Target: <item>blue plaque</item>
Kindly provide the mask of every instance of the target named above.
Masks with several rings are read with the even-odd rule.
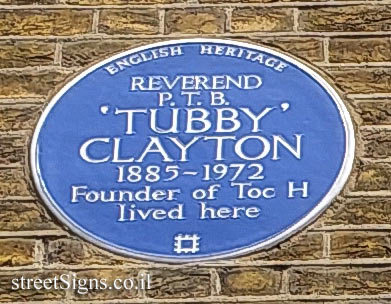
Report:
[[[315,219],[329,204],[342,188],[350,172],[354,155],[354,132],[349,114],[337,93],[320,75],[301,62],[274,50],[245,43],[211,39],[192,39],[157,43],[125,52],[96,64],[65,85],[50,102],[39,121],[32,141],[31,162],[33,175],[38,191],[52,212],[75,233],[100,246],[121,254],[158,261],[181,262],[230,257],[269,247],[288,237]]]

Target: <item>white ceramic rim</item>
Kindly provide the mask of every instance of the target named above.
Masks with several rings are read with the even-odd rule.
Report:
[[[352,168],[354,157],[355,143],[354,130],[350,115],[345,105],[337,93],[325,79],[304,64],[297,60],[277,51],[263,47],[247,43],[223,39],[213,39],[196,38],[192,39],[182,39],[159,42],[136,48],[120,53],[96,64],[84,71],[65,85],[52,99],[45,109],[38,122],[31,142],[30,159],[30,163],[34,182],[41,197],[52,212],[68,227],[75,233],[94,244],[119,254],[131,257],[158,262],[177,263],[185,263],[228,258],[246,254],[257,250],[270,248],[291,236],[316,219],[330,204],[333,199],[339,194],[348,178]],[[165,255],[160,255],[137,251],[113,244],[87,231],[74,222],[59,208],[48,192],[42,180],[38,160],[38,149],[37,145],[39,134],[48,114],[60,98],[75,84],[90,73],[114,60],[118,59],[124,56],[153,48],[181,44],[190,44],[192,43],[215,43],[248,48],[271,54],[284,60],[296,66],[308,74],[323,87],[332,98],[338,109],[345,128],[346,141],[344,160],[339,173],[335,181],[328,192],[323,198],[307,215],[287,229],[282,231],[278,234],[266,240],[246,247],[214,254],[205,255],[196,257],[186,256],[180,256],[176,257]]]

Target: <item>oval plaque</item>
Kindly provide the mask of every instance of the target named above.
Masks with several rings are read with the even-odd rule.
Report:
[[[154,260],[180,262],[234,256],[274,245],[305,226],[325,209],[342,188],[351,170],[354,153],[354,135],[350,116],[338,95],[321,76],[302,63],[280,52],[250,44],[214,39],[194,39],[157,43],[125,52],[98,63],[72,80],[52,99],[38,123],[32,142],[31,161],[33,176],[40,194],[53,213],[76,233],[97,244],[118,253]]]

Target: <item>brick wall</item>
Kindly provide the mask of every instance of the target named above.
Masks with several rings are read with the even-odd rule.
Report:
[[[290,304],[294,303],[361,304],[391,303],[391,44],[391,1],[348,1],[200,0],[0,0],[0,302],[47,301],[51,303],[115,303],[114,299],[122,299],[121,303],[225,303]],[[80,239],[59,223],[38,198],[31,181],[28,164],[28,146],[37,120],[50,97],[65,81],[96,61],[132,47],[179,37],[214,37],[248,41],[286,51],[313,64],[330,76],[350,110],[357,129],[357,154],[354,170],[343,192],[314,224],[273,249],[234,259],[180,266],[149,263],[114,255]],[[70,291],[11,291],[10,278],[20,275],[45,278],[59,273],[76,273],[80,276],[115,278],[138,275],[147,271],[153,275],[152,289],[144,292],[108,291],[93,292],[83,296]]]

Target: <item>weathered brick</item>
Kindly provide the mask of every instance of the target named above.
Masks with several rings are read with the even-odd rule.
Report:
[[[280,293],[282,275],[280,271],[256,267],[233,267],[231,268],[226,268],[218,269],[218,273],[220,277],[221,283],[222,294],[229,296],[238,296],[261,295],[275,295]]]
[[[58,227],[48,215],[45,210],[41,203],[34,201],[0,201],[0,231],[26,231],[49,230],[55,230],[59,229]]]
[[[35,259],[34,255],[35,249],[35,244],[36,244],[35,240],[23,239],[14,239],[10,240],[4,239],[6,240],[0,240],[0,266],[22,266],[29,265],[33,264]]]
[[[335,32],[348,31],[346,32],[368,31],[387,31],[391,29],[391,6],[387,5],[345,5],[347,6],[307,8],[300,9],[299,22],[299,30],[308,31]]]
[[[289,271],[289,289],[291,294],[296,295],[308,295],[312,294],[321,295],[373,295],[391,292],[391,269],[387,267],[376,269],[368,267],[355,267],[351,268],[335,267],[330,268],[316,267],[293,269]]]
[[[34,42],[27,35],[70,35],[92,30],[92,10],[89,5],[155,4],[184,3],[188,1],[157,0],[0,0],[0,4],[50,4],[55,2],[86,6],[85,10],[71,9],[36,9],[7,11],[15,21],[10,30],[0,24],[0,31],[14,31],[9,35],[26,35],[28,41],[0,42],[0,68],[52,65],[54,58],[54,40]],[[328,304],[375,304],[391,303],[390,299],[348,300],[325,300],[317,298],[318,294],[347,297],[351,294],[389,294],[391,271],[387,268],[339,268],[323,266],[312,268],[294,269],[290,276],[292,291],[309,295],[307,300],[275,300],[256,303],[285,304],[323,303]],[[109,282],[118,277],[124,278],[136,276],[139,271],[126,269],[140,264],[136,261],[110,253],[76,238],[45,239],[45,266],[62,268],[108,266],[106,270],[78,271],[78,277],[108,278]],[[356,5],[332,7],[308,5],[308,9],[301,9],[306,3],[300,3],[301,18],[311,10],[313,15],[306,20],[300,19],[302,30],[335,32],[339,31],[390,30],[390,5],[368,5],[365,10]],[[227,4],[219,7],[175,9],[174,5],[163,8],[166,12],[165,34],[219,34],[225,31],[225,13],[230,3],[252,3],[279,2],[279,0],[199,0],[198,3]],[[191,268],[175,269],[157,266],[152,271],[153,289],[147,292],[147,297],[175,300],[180,303],[184,297],[193,302],[198,298],[210,297],[212,281],[208,269]],[[391,220],[391,198],[338,198],[318,221],[316,227],[335,225],[389,224]],[[274,295],[283,290],[280,268],[234,267],[218,270],[221,281],[221,296],[232,296],[232,302],[239,301],[235,296]],[[157,41],[153,36],[149,39],[83,40],[82,36],[64,40],[62,51],[62,65],[66,67],[84,67],[116,53],[141,45]],[[331,232],[331,259],[389,258],[390,236],[384,232],[342,232]],[[64,72],[8,72],[0,73],[0,97],[9,100],[15,97],[45,97],[55,91],[69,74]],[[329,51],[331,63],[354,63],[391,61],[389,37],[331,38]],[[293,27],[292,8],[253,8],[241,6],[233,8],[231,33],[253,33],[281,31],[291,31]],[[43,203],[33,201],[0,201],[0,231],[31,231],[60,229],[47,214]],[[122,9],[100,8],[100,33],[115,34],[159,34],[159,19],[155,9]],[[277,246],[242,258],[239,261],[275,261],[312,260],[322,258],[323,246],[321,234],[316,232],[302,232]],[[363,66],[359,68],[342,68],[329,71],[333,80],[345,93],[391,93],[391,68],[372,68]],[[254,43],[277,48],[312,62],[324,61],[323,38],[301,37],[252,37]],[[19,105],[20,100],[15,100],[15,106],[0,105],[0,132],[21,131],[31,134],[43,105]],[[391,167],[386,163],[372,164],[360,164],[353,191],[390,190]],[[33,290],[27,291],[10,291],[10,280],[16,276],[16,271],[9,274],[7,284],[0,284],[0,302],[50,301],[71,301],[65,291],[49,292]],[[359,147],[359,155],[374,158],[390,157],[388,139],[389,131],[381,129],[379,133],[361,128],[362,143]],[[391,110],[387,99],[376,101],[358,101],[354,103],[364,125],[390,124]],[[26,157],[27,142],[17,135],[2,135],[0,137],[0,165],[21,164]],[[28,195],[27,171],[6,170],[9,174],[0,169],[0,197],[11,195]],[[141,297],[140,292],[114,291],[90,291],[86,296],[73,292],[72,299],[88,302],[95,300],[114,302],[118,299]],[[0,240],[0,266],[4,256],[6,266],[32,264],[32,257],[24,258],[23,248],[13,253],[12,246],[3,245],[7,240]],[[48,17],[53,12],[72,14],[86,13],[89,25],[85,29],[71,19],[69,28],[61,26],[61,20],[53,20]],[[123,269],[113,271],[110,266],[122,265]],[[292,273],[304,277],[296,280]],[[242,39],[251,40],[244,34],[240,34]],[[18,239],[18,247],[26,240]],[[1,274],[0,282],[4,282],[5,275]],[[44,278],[52,274],[45,271]],[[30,277],[40,276],[31,272]],[[58,24],[58,31],[52,28]],[[14,15],[24,15],[18,19]]]
[[[277,0],[199,0],[197,1],[201,4],[220,4],[237,3],[269,3],[279,1]]]
[[[106,252],[79,239],[66,239],[65,238],[49,241],[47,248],[46,260],[51,264],[75,265],[82,264],[87,266],[92,265],[128,265],[132,264],[132,260],[113,255]]]
[[[26,179],[26,175],[22,168],[13,169],[7,168],[0,168],[0,198],[8,196],[27,196],[31,195]]]
[[[293,10],[288,8],[284,9],[266,8],[239,8],[233,10],[231,20],[231,32],[235,33],[256,32],[278,32],[291,31],[293,28]]]
[[[363,164],[359,165],[358,173],[354,188],[355,191],[368,191],[391,190],[391,164],[387,163],[373,163],[371,164]]]
[[[253,303],[260,304],[387,304],[391,303],[391,299],[382,299],[376,298],[376,303],[371,300],[350,300],[346,299],[342,300],[318,300],[315,295],[314,299],[308,301],[294,300],[285,300],[287,299],[273,301],[265,300],[267,301],[258,300],[255,302],[240,302],[240,304],[255,304]],[[222,302],[225,304],[236,304],[239,302]],[[216,302],[209,302],[207,303],[214,304],[221,304],[221,302],[214,301]],[[175,304],[183,304],[181,303],[172,303]],[[162,304],[164,303],[160,303],[158,304]]]
[[[329,71],[334,82],[337,86],[341,88],[344,92],[349,93],[361,94],[368,93],[391,93],[391,68],[359,68],[330,68]]]
[[[336,232],[332,234],[330,238],[331,242],[330,255],[331,259],[343,259],[366,258],[387,258],[391,257],[391,238],[389,233],[379,232],[350,232],[344,231],[342,232]]]
[[[146,296],[153,298],[187,298],[204,297],[209,296],[211,291],[210,286],[210,276],[209,271],[197,268],[186,268],[174,270],[170,269],[160,268],[145,271],[151,274],[151,289],[146,290]]]
[[[138,290],[134,289],[127,289],[123,288],[119,290],[114,289],[116,288],[96,289],[92,288],[88,290],[84,288],[74,289],[72,294],[73,299],[80,300],[103,300],[124,299],[128,299],[135,298],[139,297]],[[134,279],[134,285],[138,284],[137,279],[138,270],[136,269],[125,270],[107,269],[100,270],[90,270],[80,271],[76,272],[77,278],[96,280],[105,279],[108,287],[114,286],[113,281],[117,279],[121,279],[122,281],[129,278]],[[92,286],[96,286],[94,282],[92,282]]]
[[[303,0],[198,0],[199,3],[204,4],[228,4],[232,3],[251,4],[265,3],[280,2],[299,2]],[[314,2],[321,1],[323,0],[309,0],[305,2]],[[346,0],[348,1],[350,0]]]
[[[220,303],[229,304],[239,304],[237,303],[244,304],[374,304],[373,302],[360,302],[362,301],[352,302],[332,301],[333,300],[328,301],[322,300],[321,301],[311,300],[309,303],[308,301],[292,300],[281,299],[281,300],[272,301],[266,300],[267,301],[258,300],[255,302],[212,302],[209,304],[222,304]],[[386,302],[384,302],[379,302],[375,304],[384,303]],[[158,304],[162,304],[164,303],[160,303]],[[176,303],[174,304],[178,304],[180,303]]]
[[[26,302],[62,299],[64,299],[66,295],[66,290],[58,288],[57,290],[53,288],[49,289],[42,288],[40,289],[35,288],[30,285],[30,287],[28,290],[26,280],[24,282],[24,289],[20,288],[16,288],[12,289],[13,285],[11,283],[13,279],[20,279],[22,276],[26,279],[53,279],[56,275],[58,279],[62,274],[66,275],[69,273],[63,270],[61,271],[22,271],[18,270],[17,272],[9,272],[0,274],[0,302]],[[21,283],[19,281],[19,287],[21,287]]]
[[[65,3],[75,5],[83,5],[87,6],[92,5],[127,5],[125,4],[134,5],[142,5],[163,4],[168,4],[183,3],[186,1],[184,0],[65,0]]]
[[[375,304],[373,299],[371,300],[351,300],[346,299],[346,300],[327,301],[326,301],[321,304]],[[389,299],[385,299],[375,298],[376,304],[387,304],[391,303],[391,300]]]
[[[36,105],[29,105],[27,106],[0,106],[0,132],[19,131],[33,130],[38,119],[41,113],[42,106]]]
[[[25,155],[27,155],[27,140],[26,136],[18,135],[12,135],[0,134],[0,166],[9,165],[19,165],[25,162]]]
[[[340,63],[350,62],[354,63],[371,62],[391,61],[391,42],[389,38],[381,37],[383,38],[370,38],[356,37],[354,38],[340,38],[330,39],[329,46],[329,62],[336,63],[342,62]]]
[[[53,4],[57,3],[57,0],[0,0],[0,4],[3,5],[25,5],[40,4],[44,5],[49,4]]]
[[[10,68],[32,66],[52,65],[54,61],[54,53],[55,47],[54,43],[41,43],[37,42],[33,43],[27,42],[16,42],[0,42],[0,68]]]
[[[102,263],[102,260],[99,255],[91,261],[90,256],[96,254],[94,249],[83,242],[83,241],[75,239],[60,239],[58,240],[49,241],[46,260],[47,260],[49,264],[67,264],[74,265],[81,264],[84,262],[94,264],[98,262]],[[110,263],[110,261],[106,255],[106,261]]]
[[[320,227],[336,225],[353,225],[376,224],[389,224],[391,221],[391,199],[387,198],[337,198],[331,205],[317,222],[316,227]]]
[[[383,129],[378,128],[374,129],[361,128],[360,133],[363,143],[364,150],[362,155],[366,157],[377,158],[383,158],[391,156],[391,130],[387,129]]]
[[[311,38],[279,37],[263,37],[261,38],[258,37],[254,38],[235,38],[235,40],[250,43],[261,46],[270,47],[286,52],[306,60],[315,61],[323,61],[324,59],[323,43],[322,39],[315,38]]]
[[[109,34],[157,34],[159,30],[159,19],[157,10],[143,9],[145,10],[119,9],[114,9],[110,10],[104,10],[101,12],[99,24],[98,29],[99,32]]]
[[[23,36],[36,35],[53,35],[55,36],[79,34],[91,32],[92,22],[92,12],[72,9],[73,10],[20,10],[0,11],[0,35],[19,35]]]
[[[168,34],[178,33],[199,34],[215,34],[224,32],[225,22],[225,13],[223,9],[209,8],[202,8],[200,9],[173,9],[167,10],[166,14],[165,23],[165,33]]]
[[[269,250],[259,251],[257,253],[249,255],[248,257],[243,258],[243,260],[248,260],[255,261],[259,260],[266,261],[271,261],[276,260],[280,261],[303,260],[312,260],[321,258],[323,253],[323,239],[322,234],[318,233],[302,233],[290,239]]]
[[[357,103],[356,108],[359,110],[363,125],[391,124],[391,99],[389,102],[388,100],[370,101],[363,100]]]
[[[252,39],[251,42],[280,49],[286,52],[306,60],[313,61],[324,61],[323,48],[323,42],[321,39],[313,38],[286,38],[274,37],[272,38]]]
[[[66,43],[63,45],[62,60],[62,65],[66,67],[81,66],[85,66],[103,59],[120,52],[128,50],[139,46],[158,41],[159,40],[155,40],[151,41],[146,39],[128,39],[124,40],[92,40],[72,42]]]
[[[94,5],[124,5],[128,4],[130,0],[65,0],[66,5],[67,4],[74,5],[83,5],[87,6]]]
[[[39,71],[35,72],[0,72],[0,83],[3,83],[0,87],[0,98],[20,98],[37,97],[46,96],[55,89],[58,84],[63,82],[67,76],[69,76],[72,72],[58,71]]]

